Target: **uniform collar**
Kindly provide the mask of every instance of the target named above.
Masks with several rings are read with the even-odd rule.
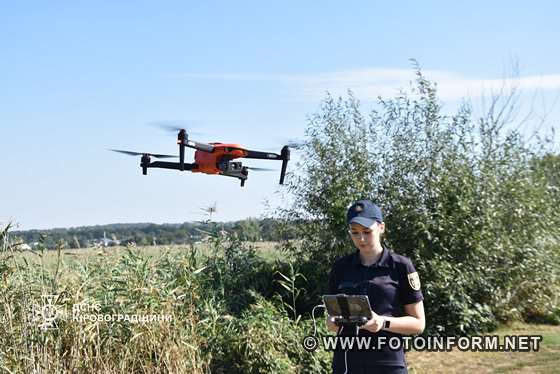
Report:
[[[371,267],[390,267],[389,263],[390,255],[389,249],[382,245],[383,250],[381,255],[378,261],[370,266]],[[361,252],[358,249],[352,256],[351,260],[353,265],[358,266],[358,265],[362,265],[359,253]]]

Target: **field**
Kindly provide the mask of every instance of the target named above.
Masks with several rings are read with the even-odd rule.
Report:
[[[491,334],[506,335],[542,335],[543,339],[538,352],[462,352],[455,349],[451,352],[408,352],[409,373],[522,373],[545,373],[550,374],[560,372],[558,365],[560,361],[560,326],[540,325],[533,325],[517,323],[511,326],[504,326]]]
[[[96,256],[100,256],[117,258],[126,253],[126,247],[118,246],[112,247],[97,247],[78,249],[66,249],[61,251],[62,259],[63,262],[73,262],[71,261],[83,262]],[[212,253],[213,247],[211,244],[201,243],[190,247],[182,245],[154,246],[140,246],[135,248],[150,258],[157,258],[164,253],[176,254],[194,249],[200,258],[206,257]],[[274,248],[277,243],[271,242],[257,242],[250,245],[255,248],[260,257],[270,261],[280,257],[280,254]],[[52,250],[46,252],[44,258],[45,264],[49,267],[56,265],[58,253]],[[42,260],[37,254],[27,251],[22,254],[27,259],[38,263]]]
[[[218,372],[279,372],[326,372],[330,358],[327,352],[306,353],[299,343],[311,328],[310,320],[296,321],[263,300],[258,299],[240,318],[224,313],[219,304],[220,294],[235,294],[236,280],[216,279],[224,267],[240,265],[239,259],[244,257],[243,247],[236,256],[237,260],[217,266],[218,272],[207,272],[210,265],[203,260],[213,257],[215,262],[226,257],[227,242],[217,245],[209,243],[190,248],[183,246],[127,248],[117,247],[51,251],[40,254],[25,252],[8,261],[3,282],[3,325],[0,331],[0,367],[6,372],[135,372],[190,372],[197,373]],[[456,350],[447,353],[409,352],[407,356],[410,373],[453,373],[466,372],[489,373],[556,373],[560,359],[560,326],[518,324],[502,327],[495,333],[503,335],[520,334],[542,335],[544,339],[538,352],[513,353],[461,352]],[[55,331],[40,331],[23,316],[31,301],[46,292],[63,294],[60,303],[66,305],[95,300],[101,303],[104,313],[170,314],[174,317],[171,323],[164,321],[157,324],[133,324],[126,321],[101,322],[61,322]],[[251,243],[258,258],[269,264],[283,256],[274,249],[274,243]],[[243,282],[259,282],[257,278]],[[324,334],[325,330],[320,326],[319,331]]]

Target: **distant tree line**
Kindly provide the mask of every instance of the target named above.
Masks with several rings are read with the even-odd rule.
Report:
[[[287,223],[277,219],[266,218],[262,219],[249,218],[244,220],[229,222],[215,222],[211,221],[199,222],[187,222],[180,224],[156,224],[150,223],[114,224],[42,230],[13,231],[13,235],[21,238],[23,242],[32,245],[39,242],[50,250],[60,244],[67,248],[83,248],[93,246],[104,238],[119,242],[123,245],[134,243],[138,245],[151,245],[188,244],[203,241],[208,237],[220,234],[235,235],[240,241],[278,241],[288,239],[293,239],[295,230],[290,229],[295,223]]]

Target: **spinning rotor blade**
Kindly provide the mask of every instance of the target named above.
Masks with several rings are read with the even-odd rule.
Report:
[[[158,154],[153,154],[149,153],[147,154],[155,158],[159,158],[163,159],[168,158],[175,158],[179,157],[176,155],[172,155]]]
[[[289,141],[288,141],[286,145],[290,148],[292,149],[299,150],[302,148],[306,145],[306,142],[303,140],[298,140],[294,139]]]
[[[151,125],[159,128],[167,132],[177,134],[181,130],[185,130],[189,135],[200,136],[205,136],[206,134],[202,132],[198,131],[193,131],[193,127],[195,127],[196,123],[192,121],[180,120],[174,121],[161,121],[151,122]]]
[[[275,140],[275,143],[280,144],[277,146],[273,146],[262,148],[265,151],[269,152],[273,152],[277,150],[282,145],[288,146],[291,150],[298,151],[302,149],[308,143],[304,140],[299,138],[283,138],[280,140]]]
[[[117,152],[133,156],[143,155],[143,153],[134,152],[130,151],[122,150],[113,149],[109,149],[110,151]]]
[[[250,170],[255,171],[278,171],[275,169],[269,168],[253,167],[246,167]]]
[[[174,155],[157,154],[149,153],[143,153],[130,151],[114,149],[109,149],[112,151],[121,153],[133,156],[142,156],[146,154],[152,157],[164,159],[165,158],[175,158],[179,156]]]

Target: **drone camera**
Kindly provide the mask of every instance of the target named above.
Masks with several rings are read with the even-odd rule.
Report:
[[[228,170],[236,171],[242,169],[242,163],[240,162],[229,162],[228,165]]]

